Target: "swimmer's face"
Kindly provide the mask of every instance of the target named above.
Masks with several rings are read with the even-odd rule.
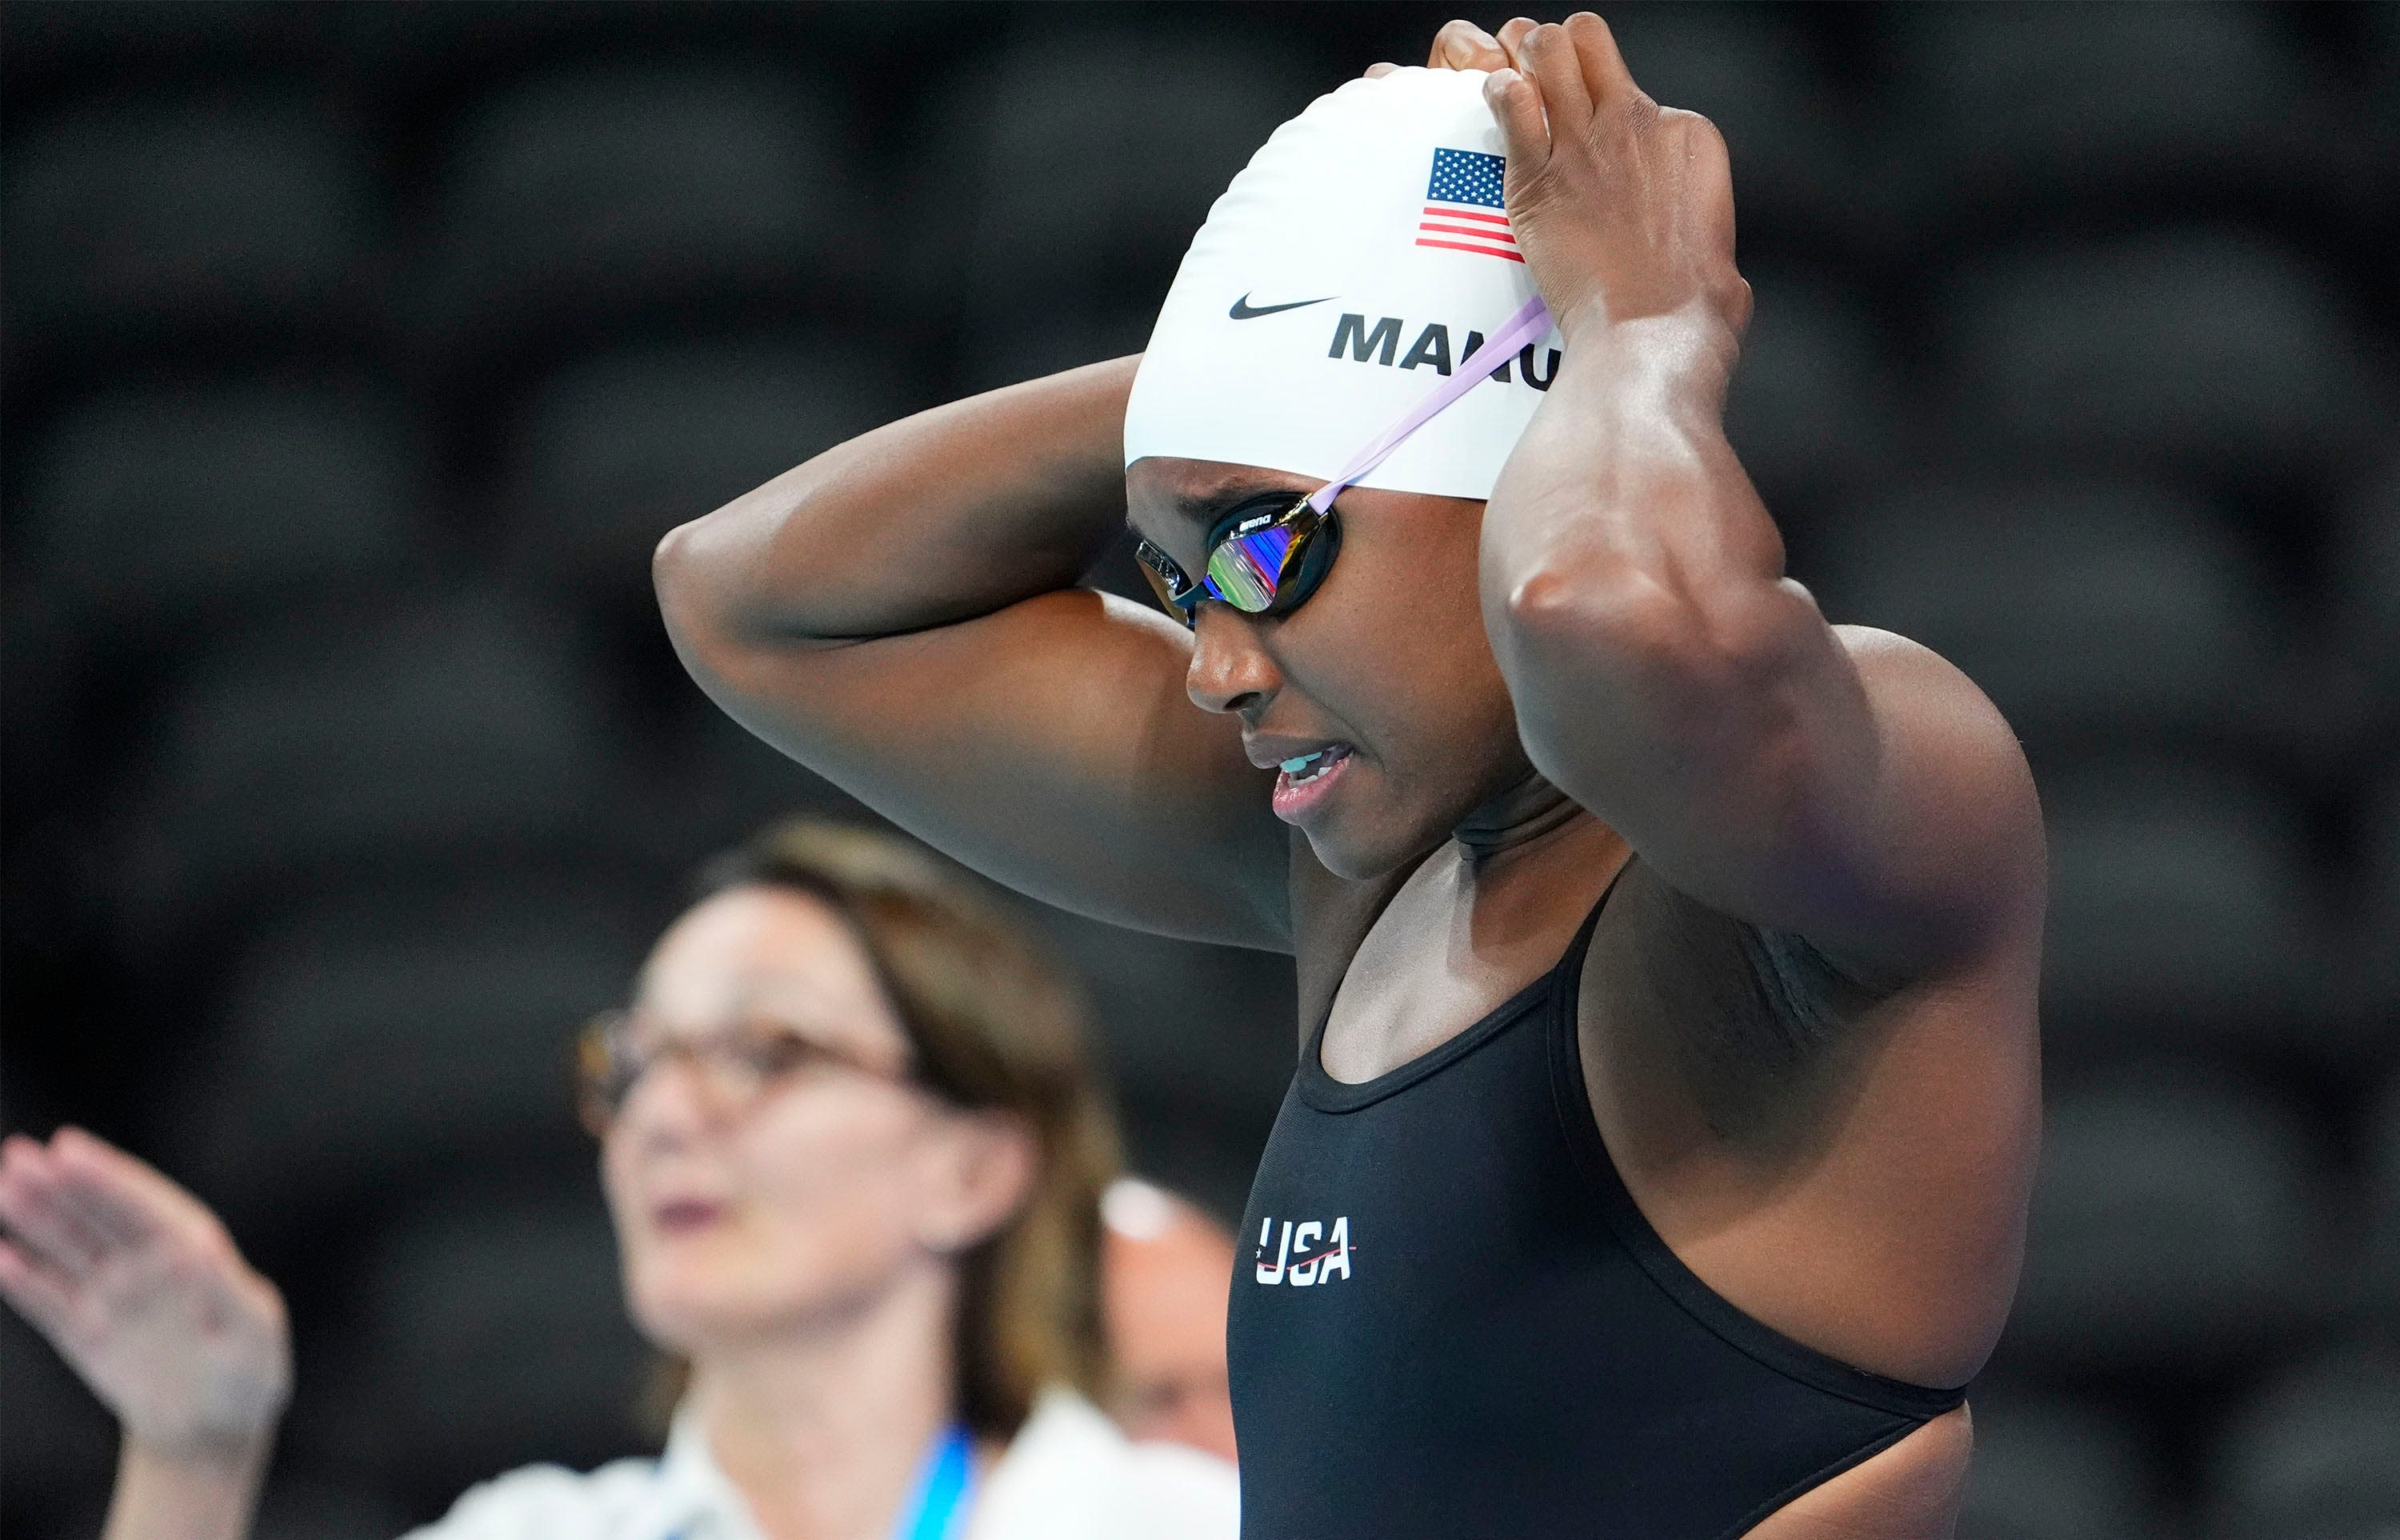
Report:
[[[1379,875],[1436,846],[1472,811],[1506,790],[1528,772],[1509,699],[1482,625],[1478,587],[1480,501],[1355,488],[1338,498],[1343,545],[1323,582],[1302,606],[1284,616],[1248,616],[1214,601],[1200,605],[1187,688],[1201,708],[1240,715],[1254,759],[1286,759],[1325,749],[1333,767],[1307,784],[1278,778],[1275,811],[1301,827],[1327,869],[1352,879]],[[1269,491],[1298,499],[1318,484],[1286,473],[1209,462],[1148,457],[1126,470],[1130,522],[1189,573],[1202,570],[1203,543],[1221,512]]]

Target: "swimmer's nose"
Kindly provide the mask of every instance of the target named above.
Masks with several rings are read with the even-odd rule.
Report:
[[[1282,684],[1278,670],[1258,641],[1251,622],[1221,604],[1208,603],[1199,606],[1194,626],[1195,644],[1187,674],[1187,692],[1193,702],[1208,712],[1253,716],[1270,702]]]

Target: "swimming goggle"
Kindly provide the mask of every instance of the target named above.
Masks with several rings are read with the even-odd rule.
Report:
[[[1411,433],[1466,394],[1479,380],[1548,329],[1550,318],[1543,300],[1536,295],[1390,429],[1362,450],[1337,478],[1279,511],[1254,499],[1220,523],[1206,542],[1203,576],[1194,582],[1166,552],[1147,539],[1139,540],[1135,553],[1161,603],[1190,626],[1199,601],[1212,598],[1248,614],[1284,614],[1300,606],[1320,584],[1340,545],[1340,528],[1331,506],[1339,494],[1381,465]]]

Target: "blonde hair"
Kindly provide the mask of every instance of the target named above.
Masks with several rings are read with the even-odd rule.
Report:
[[[1120,1146],[1113,1115],[1087,1056],[1084,1013],[1075,990],[1024,934],[923,849],[893,835],[825,822],[795,821],[775,825],[702,868],[702,898],[753,884],[794,890],[820,898],[850,922],[914,1046],[919,1079],[936,1095],[961,1107],[1019,1118],[1036,1143],[1037,1167],[1030,1193],[1010,1219],[961,1259],[961,1305],[956,1325],[959,1417],[978,1435],[1013,1437],[1043,1386],[1060,1383],[1098,1397],[1107,1372],[1098,1273],[1101,1195],[1119,1170]]]

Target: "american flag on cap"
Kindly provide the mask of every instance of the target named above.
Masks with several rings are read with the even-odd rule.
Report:
[[[1426,201],[1417,230],[1416,245],[1491,255],[1522,263],[1506,214],[1503,189],[1505,157],[1480,152],[1436,147],[1433,153]]]

